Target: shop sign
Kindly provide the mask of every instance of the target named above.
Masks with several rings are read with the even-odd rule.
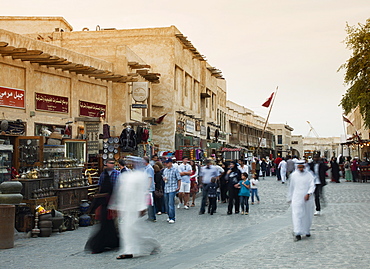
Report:
[[[219,139],[222,140],[226,140],[226,133],[221,131],[219,134]]]
[[[131,120],[137,121],[140,122],[142,121],[142,110],[140,109],[132,108],[131,111]]]
[[[146,101],[148,97],[149,87],[149,83],[147,82],[133,82],[132,87],[132,97],[135,101],[140,102]]]
[[[57,112],[64,113],[68,113],[68,98],[66,97],[52,95],[37,93],[35,93],[36,106],[36,110],[44,111]]]
[[[147,104],[132,104],[131,107],[134,108],[147,109]]]
[[[202,136],[206,136],[207,135],[207,131],[206,127],[202,125],[200,129],[200,135]]]
[[[0,106],[11,107],[16,108],[20,108],[24,109],[25,107],[25,91],[21,89],[17,89],[5,87],[0,87]]]
[[[97,117],[101,117],[105,118],[106,116],[106,105],[99,104],[82,101],[80,99],[79,104],[79,110],[80,110],[79,114],[80,116]]]
[[[267,147],[267,142],[266,138],[261,138],[263,139],[259,138],[260,143],[260,147]]]
[[[176,129],[178,132],[184,132],[185,130],[185,125],[183,121],[177,120]]]
[[[221,151],[224,152],[228,152],[241,151],[241,148],[222,148]]]
[[[190,133],[194,133],[195,125],[193,121],[187,120],[186,121],[186,132]]]

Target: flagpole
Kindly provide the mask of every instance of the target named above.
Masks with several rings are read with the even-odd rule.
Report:
[[[343,115],[342,117],[343,127],[344,129],[345,141],[347,141],[347,136],[345,124],[343,119]]]
[[[274,103],[274,101],[276,97],[278,89],[278,86],[277,86],[273,97],[272,102],[270,106],[270,108],[265,122],[263,130],[261,136],[259,140],[259,142],[256,152],[257,156],[259,153],[259,151],[262,140],[263,137],[266,129],[269,117]]]

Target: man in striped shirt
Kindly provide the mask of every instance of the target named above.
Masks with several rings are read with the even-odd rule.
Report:
[[[173,167],[172,159],[168,159],[165,163],[166,167],[163,172],[163,179],[165,183],[164,188],[164,196],[165,206],[168,216],[168,217],[167,221],[171,224],[175,223],[175,196],[178,191],[179,191],[181,183],[181,177],[179,172],[177,168]]]

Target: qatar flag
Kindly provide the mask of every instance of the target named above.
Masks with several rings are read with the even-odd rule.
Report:
[[[269,107],[271,103],[274,93],[274,91],[269,98],[261,105],[264,107]]]

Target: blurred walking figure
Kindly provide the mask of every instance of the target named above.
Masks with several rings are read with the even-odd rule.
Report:
[[[324,163],[318,154],[315,154],[311,163],[309,163],[309,166],[314,175],[315,191],[315,200],[316,210],[315,215],[320,215],[321,213],[321,205],[320,201],[323,193],[323,187],[327,184],[326,181],[326,171],[328,170],[328,166]]]
[[[314,176],[308,171],[306,171],[306,167],[304,161],[298,161],[297,164],[297,170],[292,173],[290,179],[289,191],[288,196],[288,201],[291,202],[293,226],[294,230],[295,240],[301,240],[301,235],[306,235],[306,237],[311,237],[310,229],[312,222],[314,207],[313,194],[315,190]]]
[[[216,166],[212,165],[212,160],[208,159],[205,162],[205,167],[204,165],[201,169],[199,180],[200,182],[200,186],[203,187],[202,194],[202,200],[201,207],[199,213],[201,215],[205,213],[205,208],[208,197],[208,192],[206,189],[207,185],[211,183],[211,179],[214,178],[218,178],[220,174],[219,170]],[[216,202],[216,206],[217,208],[217,204]]]
[[[118,255],[117,259],[122,259],[133,258],[134,256],[149,255],[159,251],[159,245],[158,240],[154,239],[153,234],[149,226],[144,217],[148,208],[148,199],[150,192],[147,187],[151,185],[152,180],[144,170],[144,165],[146,166],[148,163],[140,158],[134,160],[135,171],[128,173],[122,174],[119,178],[113,202],[110,206],[110,208],[118,210],[121,251],[122,255]]]
[[[108,210],[108,205],[110,202],[112,194],[119,176],[120,172],[114,169],[115,165],[115,159],[108,159],[107,162],[106,167],[100,176],[98,184],[99,188],[98,194],[94,195],[94,199],[92,204],[89,210],[91,212],[95,212],[95,218],[101,222],[95,226],[92,236],[88,240],[85,246],[85,249],[90,250],[93,254],[100,253],[108,249],[113,249],[119,247],[119,239],[115,224],[114,216],[111,211]]]

